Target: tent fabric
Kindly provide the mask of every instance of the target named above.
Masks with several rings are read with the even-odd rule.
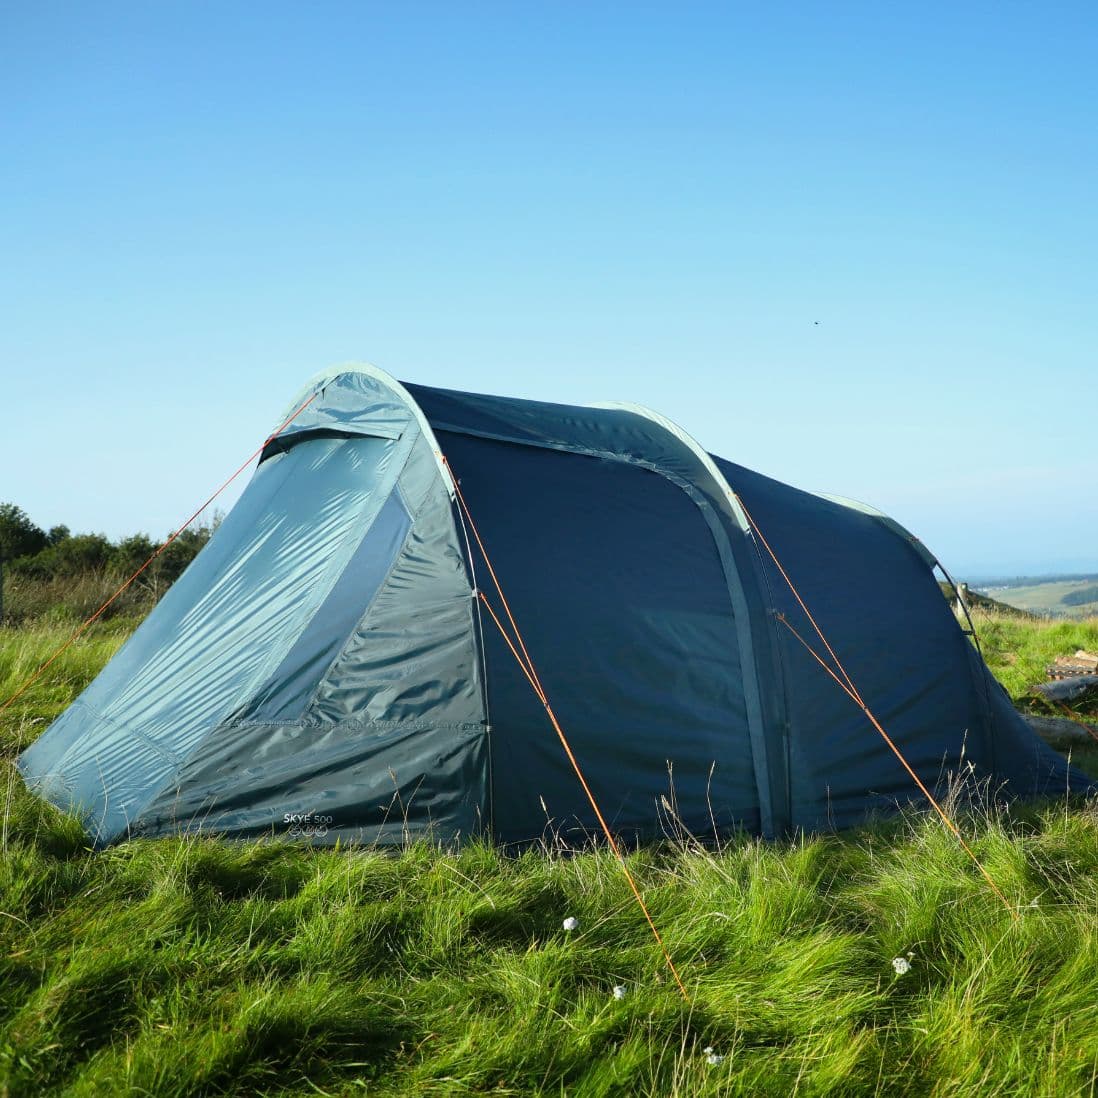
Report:
[[[1004,797],[1089,790],[1091,782],[1035,737],[990,675],[939,592],[930,553],[898,524],[870,508],[803,492],[706,453],[668,420],[632,405],[578,407],[403,385],[370,366],[321,374],[291,406],[313,399],[265,448],[252,481],[210,542],[94,682],[19,759],[28,787],[58,806],[79,813],[94,843],[195,830],[242,836],[304,836],[310,841],[400,844],[421,836],[452,843],[480,834],[508,844],[535,840],[548,828],[576,842],[596,833],[598,824],[537,698],[476,596],[480,587],[499,604],[454,497],[456,477],[546,689],[612,829],[637,841],[662,834],[661,798],[696,835],[845,828],[920,797],[909,777],[867,720],[780,622],[782,613],[806,636],[815,636],[746,516],[757,522],[867,701],[928,787],[959,774]]]

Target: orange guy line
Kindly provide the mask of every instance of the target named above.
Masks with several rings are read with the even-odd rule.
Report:
[[[44,673],[105,611],[148,567],[170,545],[175,541],[197,516],[217,498],[247,467],[261,453],[268,443],[284,430],[318,395],[319,391],[314,393],[248,457],[234,473],[177,529],[152,554],[100,607],[77,628],[74,632],[0,707],[0,712],[6,710],[34,684]]]
[[[783,613],[777,617],[862,711],[955,837],[993,891],[1010,913],[1013,919],[1018,920],[1018,914],[983,866],[963,837],[958,827],[916,773],[878,719],[865,702],[784,568],[740,497],[736,496],[751,527],[758,536],[796,600],[817,633],[838,670],[838,675],[789,622]]]
[[[612,851],[620,864],[634,896],[663,954],[664,959],[684,999],[690,1003],[690,997],[660,933],[648,909],[641,892],[609,827],[576,757],[549,701],[543,694],[538,694],[551,723],[594,812]],[[480,597],[536,693],[538,689],[533,678],[521,659],[518,652],[484,593],[479,592]]]
[[[514,642],[483,591],[478,591],[478,597],[486,608],[542,705],[593,810],[610,847],[621,867],[636,901],[663,955],[665,961],[684,999],[690,1003],[690,997],[617,842],[549,701],[528,651],[471,513],[460,489],[457,476],[443,455],[443,460],[450,470],[458,500],[467,519],[515,634]]]

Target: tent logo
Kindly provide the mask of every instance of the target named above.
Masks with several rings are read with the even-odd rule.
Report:
[[[288,829],[288,835],[292,837],[323,837],[327,835],[329,826],[333,823],[333,816],[308,812],[304,813],[285,813],[283,817],[283,823]]]

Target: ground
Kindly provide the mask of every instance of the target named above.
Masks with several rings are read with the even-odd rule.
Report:
[[[953,835],[925,812],[843,835],[767,843],[745,836],[708,851],[683,834],[628,858],[688,993],[682,997],[615,861],[605,850],[573,855],[548,846],[513,858],[481,845],[450,855],[420,845],[397,857],[366,851],[316,851],[280,842],[140,841],[90,853],[76,824],[25,794],[11,760],[91,678],[125,636],[126,622],[113,622],[76,645],[4,715],[0,731],[4,815],[0,841],[0,1095],[441,1094],[648,1095],[1085,1095],[1098,1090],[1098,806],[1066,802],[957,815],[964,837],[1006,901],[993,892]],[[985,621],[980,626],[991,663],[1017,695],[1051,646],[1076,643],[1078,634],[1051,636],[1043,625]],[[0,684],[6,697],[64,635],[55,626],[0,631]]]

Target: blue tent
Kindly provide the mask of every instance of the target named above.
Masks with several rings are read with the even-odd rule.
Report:
[[[482,833],[506,843],[536,839],[551,821],[568,835],[595,832],[593,814],[536,695],[476,593],[495,594],[455,496],[456,477],[555,711],[613,830],[630,839],[659,835],[662,795],[696,834],[744,830],[765,835],[847,826],[920,797],[910,777],[867,719],[788,627],[827,654],[759,536],[771,547],[860,693],[929,788],[958,772],[1004,796],[1086,790],[1090,782],[1038,739],[1013,709],[942,598],[928,550],[895,522],[867,507],[800,491],[712,455],[658,414],[632,405],[567,406],[406,385],[369,366],[323,374],[294,403],[312,402],[267,444],[249,487],[204,550],[95,681],[20,758],[20,769],[33,791],[82,817],[95,843],[199,828],[232,835],[302,835],[314,841],[400,842],[424,834],[447,842]]]

